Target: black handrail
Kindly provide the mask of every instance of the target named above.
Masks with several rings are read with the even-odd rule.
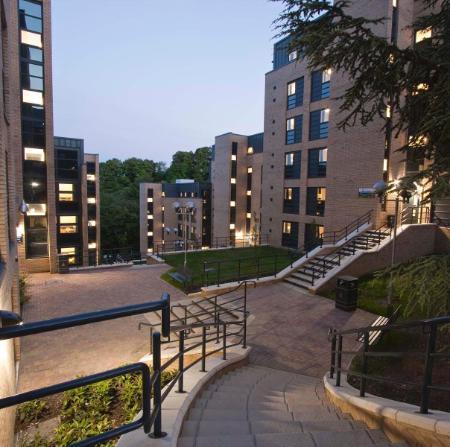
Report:
[[[450,358],[450,352],[436,352],[437,331],[440,326],[450,324],[450,316],[444,316],[435,318],[384,325],[376,325],[344,330],[330,329],[329,338],[331,342],[331,356],[329,377],[333,379],[336,374],[335,386],[340,386],[342,373],[360,378],[360,396],[365,397],[367,381],[375,381],[413,387],[416,384],[402,382],[368,373],[368,357],[395,357],[420,356],[424,358],[424,370],[420,393],[421,397],[420,408],[420,413],[427,414],[429,409],[430,393],[433,389],[450,393],[450,386],[437,386],[432,384],[433,364],[435,358],[441,357]],[[397,330],[411,329],[413,328],[422,328],[423,333],[427,335],[427,340],[425,352],[370,352],[369,340],[371,332],[379,332],[383,334],[390,331]],[[342,355],[362,356],[361,373],[349,369],[342,368]],[[357,334],[357,338],[363,340],[362,350],[354,351],[343,351],[343,337]]]

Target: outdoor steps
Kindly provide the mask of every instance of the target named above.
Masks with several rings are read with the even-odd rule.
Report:
[[[343,447],[379,447],[392,445],[381,430],[370,430],[360,422],[353,421],[351,417],[334,408],[325,397],[322,382],[318,379],[263,367],[249,365],[230,372],[208,385],[194,402],[183,425],[181,436],[178,441],[178,447]]]

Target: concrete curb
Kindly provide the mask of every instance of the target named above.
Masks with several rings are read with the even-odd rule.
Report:
[[[180,435],[183,423],[188,414],[190,407],[203,388],[218,375],[236,367],[242,364],[248,363],[248,360],[251,348],[234,347],[227,350],[227,361],[217,357],[207,357],[206,364],[207,373],[199,372],[200,365],[196,365],[187,371],[184,376],[184,388],[186,392],[181,394],[176,392],[177,385],[171,390],[163,404],[162,413],[162,431],[168,434],[167,436],[157,439],[150,438],[142,429],[129,433],[121,437],[117,443],[117,447],[176,447],[178,439]]]
[[[337,388],[326,374],[323,379],[326,392],[330,400],[345,413],[350,413],[355,420],[361,420],[371,428],[381,428],[392,442],[405,441],[413,446],[428,447],[437,446],[441,447],[450,446],[450,413],[436,410],[431,410],[430,414],[419,414],[417,406],[371,395],[366,393],[366,397],[359,397],[359,391],[348,384],[345,377],[341,386]]]

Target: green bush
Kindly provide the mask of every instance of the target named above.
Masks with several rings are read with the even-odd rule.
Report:
[[[18,421],[22,424],[28,424],[38,422],[46,412],[48,408],[46,401],[38,399],[19,405],[17,411],[17,417]]]
[[[28,292],[29,292],[28,276],[25,274],[21,274],[19,277],[19,295],[20,305],[22,305],[28,301],[30,297]]]

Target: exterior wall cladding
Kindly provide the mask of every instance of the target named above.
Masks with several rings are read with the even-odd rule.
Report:
[[[359,188],[369,188],[380,179],[393,179],[403,176],[405,171],[404,155],[395,152],[405,141],[405,134],[396,138],[392,137],[390,155],[385,154],[386,133],[382,128],[385,120],[378,119],[365,127],[358,125],[343,132],[335,126],[343,117],[339,112],[340,101],[336,100],[352,82],[344,73],[312,73],[307,67],[307,61],[300,59],[289,62],[287,38],[275,45],[274,58],[274,70],[266,74],[265,93],[264,149],[263,156],[264,175],[262,181],[262,233],[268,233],[270,244],[282,245],[283,222],[298,223],[297,247],[303,247],[308,230],[306,224],[322,225],[322,230],[329,231],[340,229],[369,210],[374,210],[377,224],[381,224],[391,211],[389,203],[386,212],[382,211],[378,199],[358,197]],[[352,3],[351,12],[354,16],[374,17],[388,17],[387,21],[376,28],[377,34],[388,39],[395,39],[402,48],[413,44],[412,30],[406,28],[413,20],[415,2],[411,0],[401,0],[396,11],[391,0],[359,0]],[[299,213],[283,213],[283,201],[285,188],[299,188]],[[300,178],[285,178],[286,153],[300,151]],[[317,191],[310,188],[320,188],[323,213],[311,211],[308,203]],[[313,150],[327,148],[325,159],[321,161],[321,176],[313,174],[318,151]],[[295,92],[301,91],[302,98],[294,98],[292,82],[297,80]],[[392,20],[393,14],[398,14],[397,29],[393,31]],[[301,116],[301,119],[289,120]]]

